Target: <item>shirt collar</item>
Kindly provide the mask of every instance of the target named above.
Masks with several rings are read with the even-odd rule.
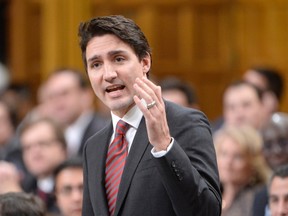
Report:
[[[116,125],[120,119],[121,119],[127,123],[132,127],[137,130],[139,126],[141,120],[143,116],[143,114],[139,108],[135,105],[122,117],[124,118],[120,118],[111,112],[113,126],[113,130],[115,131]]]
[[[87,113],[82,113],[75,122],[68,126],[66,130],[68,130],[69,132],[69,130],[74,132],[75,131],[84,131],[90,122],[93,117],[93,113],[91,112],[85,112]]]
[[[43,179],[39,179],[37,182],[37,185],[39,189],[46,193],[52,192],[53,190],[54,185],[54,181],[52,176],[50,176]]]

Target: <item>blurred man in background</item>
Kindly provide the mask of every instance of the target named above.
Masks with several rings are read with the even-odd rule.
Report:
[[[269,185],[269,206],[271,214],[271,216],[288,216],[288,164],[284,165],[286,166],[282,166],[276,169],[271,178]]]
[[[90,86],[82,73],[74,69],[69,68],[65,68],[54,71],[48,78],[39,91],[39,96],[42,110],[41,115],[46,115],[58,122],[64,128],[64,132],[67,145],[68,157],[78,155],[82,156],[83,147],[87,139],[105,126],[107,122],[107,118],[103,117],[100,113],[95,112],[94,103],[94,96]]]
[[[82,204],[83,196],[82,198],[83,188],[83,174],[82,159],[78,158],[71,158],[62,163],[55,171],[54,173],[55,185],[54,190],[56,198],[57,205],[60,210],[62,216],[82,216]]]
[[[193,87],[187,83],[175,77],[170,77],[163,79],[159,84],[161,87],[162,91],[162,95],[164,99],[171,101],[175,103],[183,106],[192,108],[199,109],[199,106],[197,98],[196,93]]]

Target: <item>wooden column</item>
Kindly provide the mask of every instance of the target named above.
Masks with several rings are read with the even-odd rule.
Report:
[[[46,77],[49,73],[59,67],[74,67],[83,70],[83,65],[81,59],[80,49],[78,45],[78,27],[80,22],[87,20],[90,15],[90,0],[43,0],[42,3],[43,16],[42,29],[41,28],[42,36],[42,61],[43,59],[41,70]]]
[[[11,73],[11,80],[14,82],[22,82],[26,80],[26,73],[28,69],[26,64],[27,58],[26,52],[28,48],[26,33],[27,17],[27,0],[14,0],[9,2],[9,36],[8,40],[9,44],[8,65],[9,69]]]

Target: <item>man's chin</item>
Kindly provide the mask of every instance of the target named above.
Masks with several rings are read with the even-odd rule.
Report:
[[[71,211],[69,215],[70,216],[81,216],[82,214],[82,210],[73,210],[75,211]]]
[[[110,109],[111,110],[114,112],[114,111],[116,112],[129,109],[133,106],[134,106],[134,102],[133,99],[131,100],[122,100],[114,101],[109,104],[108,105],[108,106]]]

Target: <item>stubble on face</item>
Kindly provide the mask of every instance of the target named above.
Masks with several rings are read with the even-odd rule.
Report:
[[[98,36],[91,39],[87,46],[86,54],[87,58],[87,67],[88,75],[94,91],[97,96],[105,105],[109,107],[111,111],[119,117],[123,117],[134,105],[133,97],[135,93],[133,86],[136,78],[145,76],[148,71],[147,68],[150,69],[150,56],[139,61],[139,60],[132,48],[114,35],[106,34],[108,35]]]

